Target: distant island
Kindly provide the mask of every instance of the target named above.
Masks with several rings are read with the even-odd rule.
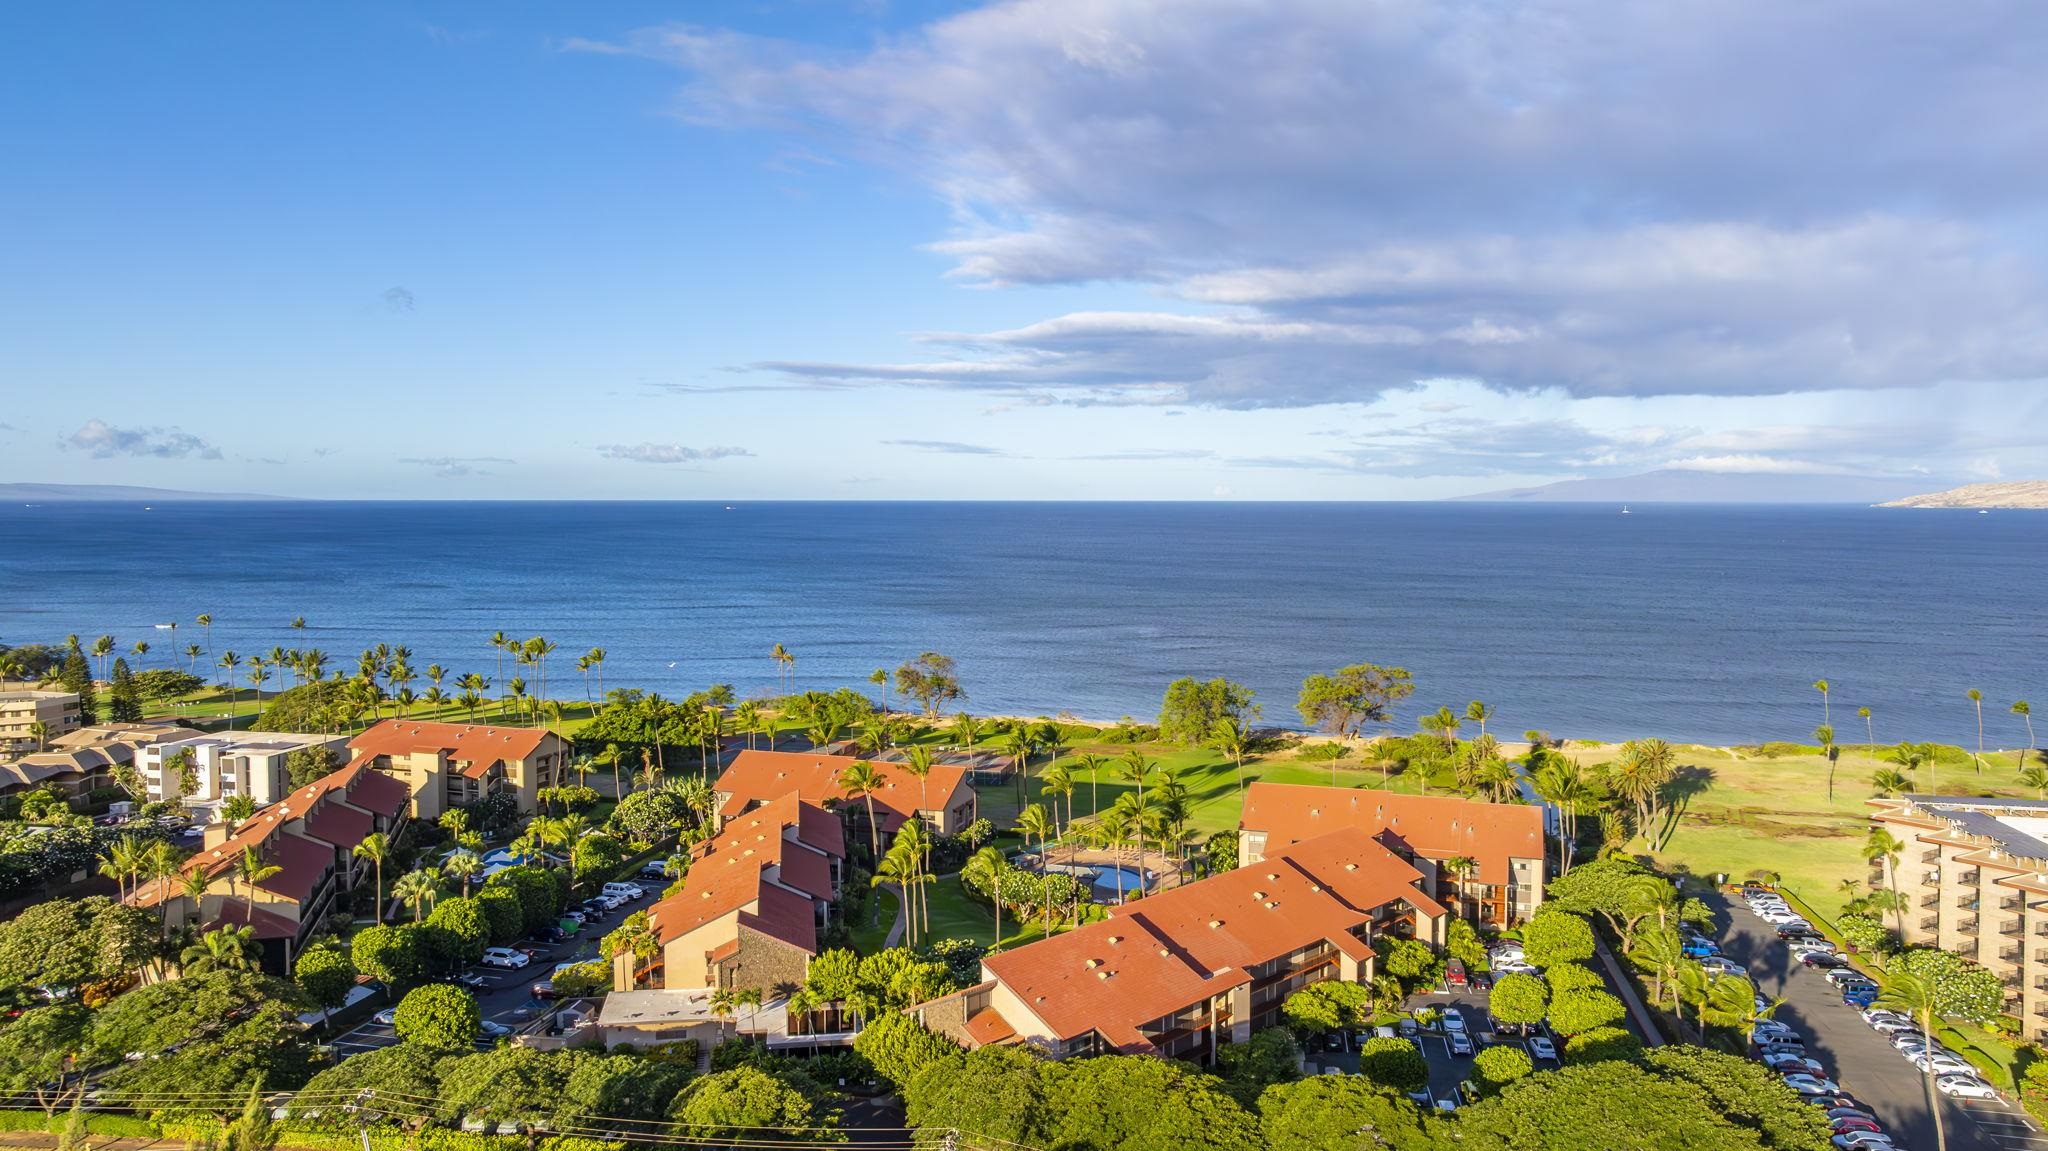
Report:
[[[241,493],[206,493],[121,485],[42,483],[0,483],[0,502],[165,502],[188,501],[268,501],[288,498],[269,495]]]
[[[1521,502],[1688,503],[1743,503],[1776,504],[1820,503],[1867,504],[1900,498],[1908,493],[1911,481],[1855,476],[1808,474],[1707,472],[1681,469],[1661,469],[1640,474],[1567,480],[1533,487],[1492,491],[1458,498],[1463,501]]]
[[[1971,484],[1939,492],[1911,496],[1890,501],[1878,506],[1903,508],[2000,509],[2048,509],[2048,479]]]

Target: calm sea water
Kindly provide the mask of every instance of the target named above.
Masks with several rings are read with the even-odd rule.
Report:
[[[1847,507],[1561,506],[1458,504],[1033,504],[261,503],[16,506],[0,510],[0,642],[53,641],[70,632],[152,642],[152,666],[200,635],[192,617],[211,611],[215,649],[320,646],[342,668],[376,641],[410,645],[415,665],[497,672],[488,634],[546,635],[561,646],[551,675],[560,694],[581,694],[573,657],[593,645],[608,649],[605,682],[674,692],[725,681],[747,694],[774,691],[773,643],[793,650],[798,688],[850,685],[925,648],[954,654],[974,711],[1150,717],[1171,677],[1226,675],[1254,686],[1270,720],[1289,722],[1302,676],[1358,660],[1405,665],[1420,687],[1404,714],[1483,697],[1498,709],[1492,730],[1600,738],[1650,734],[1711,743],[1807,737],[1822,715],[1814,679],[1830,678],[1839,737],[1862,740],[1859,704],[1874,708],[1878,739],[1975,740],[1967,687],[1983,689],[1990,747],[2024,742],[2012,699],[2048,704],[2048,653],[2038,591],[2048,567],[2048,514],[1892,511]],[[150,625],[177,620],[175,639]]]

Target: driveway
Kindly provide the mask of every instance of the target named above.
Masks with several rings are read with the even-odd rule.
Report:
[[[1728,926],[1720,940],[1726,956],[1749,969],[1750,976],[1764,996],[1784,999],[1774,1016],[1803,1033],[1808,1054],[1822,1063],[1834,1081],[1869,1107],[1903,1148],[1928,1149],[1936,1147],[1934,1127],[1922,1075],[1881,1036],[1863,1023],[1857,1010],[1846,1005],[1819,971],[1802,968],[1768,926],[1740,902],[1714,892],[1705,899]],[[1938,1098],[1951,1151],[2048,1151],[2048,1139],[2017,1104]]]

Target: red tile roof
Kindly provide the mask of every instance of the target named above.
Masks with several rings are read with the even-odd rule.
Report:
[[[1383,842],[1435,861],[1467,856],[1479,864],[1477,883],[1500,885],[1510,883],[1510,858],[1543,859],[1545,850],[1542,808],[1530,805],[1489,803],[1452,796],[1423,796],[1371,789],[1256,782],[1247,791],[1239,826],[1242,831],[1263,831],[1268,835],[1266,853],[1342,828],[1359,828],[1380,837]]]
[[[297,835],[287,833],[272,837],[264,852],[264,861],[282,868],[278,874],[259,882],[257,886],[301,904],[312,895],[324,875],[335,862],[335,848]]]
[[[1143,1051],[1151,1047],[1138,1028],[1251,980],[1248,969],[1324,940],[1360,960],[1372,955],[1371,947],[1350,936],[1379,908],[1403,900],[1431,915],[1445,914],[1442,906],[1415,886],[1423,874],[1363,831],[1347,829],[1278,852],[1265,861],[1148,897],[1112,910],[1109,919],[984,959],[984,967],[1062,1040],[1097,1031],[1120,1050]]]
[[[843,804],[864,807],[867,798],[850,799],[838,780],[849,767],[863,761],[856,757],[828,755],[814,752],[741,751],[719,779],[715,789],[729,797],[721,811],[727,819],[751,806],[794,792],[809,803],[826,806]],[[966,785],[968,768],[952,764],[936,764],[922,782],[897,763],[869,759],[883,779],[884,787],[873,795],[875,813],[884,833],[891,833],[927,802],[932,810],[942,809],[955,792]]]
[[[304,820],[303,829],[305,834],[335,846],[351,849],[374,829],[374,815],[347,804],[330,802],[321,805]]]
[[[683,890],[656,903],[649,913],[649,926],[664,944],[725,916],[739,913],[741,922],[815,954],[816,946],[813,900],[831,899],[830,866],[825,854],[844,856],[838,818],[802,801],[792,791],[762,807],[730,818],[717,836],[692,848],[692,862]],[[828,844],[812,844],[805,832],[829,828]],[[777,872],[777,883],[768,879],[770,870]]]
[[[349,746],[358,758],[445,751],[451,759],[484,766],[500,760],[522,760],[534,755],[553,734],[545,728],[505,727],[427,722],[397,719],[381,722],[350,741]]]
[[[348,795],[348,802],[352,805],[393,819],[408,806],[413,796],[407,784],[386,773],[367,769],[358,776]]]
[[[991,1008],[983,1008],[968,1018],[965,1025],[967,1033],[978,1047],[1001,1043],[1016,1037],[1016,1031],[1000,1013]]]
[[[301,925],[290,917],[269,910],[260,904],[252,910],[247,900],[241,897],[226,897],[221,900],[217,914],[204,925],[208,929],[221,926],[252,926],[258,939],[295,939]]]

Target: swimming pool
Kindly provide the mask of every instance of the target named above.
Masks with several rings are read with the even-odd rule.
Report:
[[[1141,873],[1133,868],[1100,864],[1072,864],[1056,863],[1046,865],[1046,870],[1055,873],[1072,875],[1089,883],[1097,895],[1115,896],[1119,891],[1129,894],[1143,891],[1148,885]]]

